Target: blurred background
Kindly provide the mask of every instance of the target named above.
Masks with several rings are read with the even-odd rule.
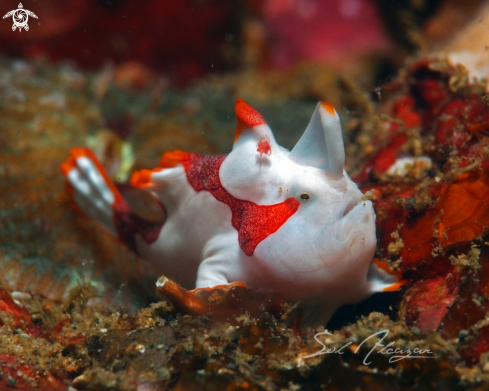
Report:
[[[378,79],[391,74],[404,56],[418,49],[425,49],[450,37],[477,9],[481,1],[469,0],[462,3],[452,0],[184,0],[179,1],[137,0],[24,0],[24,7],[34,12],[40,19],[30,19],[31,31],[12,32],[10,18],[0,23],[0,52],[5,56],[29,60],[43,58],[51,62],[70,61],[82,68],[96,70],[108,64],[119,65],[135,62],[147,72],[154,71],[164,74],[173,86],[189,85],[195,78],[237,70],[286,70],[304,62],[328,64],[345,72],[361,72],[365,61],[377,61],[374,74]],[[2,4],[2,13],[17,8],[19,0],[4,0]]]

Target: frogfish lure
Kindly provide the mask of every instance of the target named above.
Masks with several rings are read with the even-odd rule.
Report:
[[[239,97],[235,104],[237,123],[232,151],[226,155],[205,156],[176,150],[162,155],[160,167],[136,172],[131,176],[131,185],[150,192],[166,211],[165,223],[155,223],[145,220],[131,210],[91,150],[84,148],[72,148],[70,157],[61,166],[68,183],[73,201],[84,213],[97,220],[111,233],[144,258],[155,263],[159,271],[188,289],[207,288],[241,282],[251,287],[272,289],[290,300],[300,300],[304,313],[304,324],[312,325],[325,324],[335,310],[344,304],[356,303],[376,292],[396,290],[402,285],[399,273],[393,272],[377,260],[372,261],[376,243],[375,214],[371,201],[362,200],[362,193],[344,170],[345,154],[339,117],[331,104],[322,102],[318,104],[304,133],[291,151],[278,145],[271,130],[261,115]]]

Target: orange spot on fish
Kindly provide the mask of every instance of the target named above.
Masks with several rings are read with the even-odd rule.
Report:
[[[402,276],[401,272],[391,270],[385,262],[381,262],[379,259],[375,258],[372,261],[378,268],[384,271],[389,274],[397,277],[398,281],[398,282],[391,285],[383,289],[384,292],[389,292],[398,290],[409,281],[405,280],[401,280]]]
[[[402,275],[402,273],[391,270],[386,263],[381,261],[377,258],[375,258],[371,261],[380,269],[391,275]]]
[[[246,287],[246,283],[245,283],[241,281],[237,281],[229,284],[225,284],[217,285],[212,287],[198,288],[191,290],[188,292],[194,294],[198,292],[211,292],[216,289],[220,289],[227,290],[234,286],[245,287]]]
[[[142,169],[144,170],[137,171],[132,174],[130,180],[130,184],[135,187],[141,188],[146,186],[150,184],[151,182],[151,175],[154,171],[155,170]],[[160,169],[156,169],[156,171],[160,171]]]
[[[240,137],[242,133],[245,129],[253,128],[253,127],[266,124],[266,122],[260,114],[251,106],[243,100],[241,98],[237,98],[235,105],[235,111],[238,123],[236,128],[234,141],[236,142]]]
[[[263,154],[267,154],[265,155],[270,156],[271,154],[271,147],[270,140],[269,136],[266,135],[262,137],[257,144],[257,150],[260,154],[261,157]]]
[[[178,165],[183,163],[188,157],[189,153],[179,150],[175,150],[165,153],[160,160],[160,167],[155,168],[151,170],[147,169],[140,170],[133,173],[130,180],[130,184],[135,187],[142,188],[148,186],[151,182],[151,173],[159,172],[166,168],[172,168]]]
[[[389,292],[398,291],[401,287],[407,283],[407,280],[403,280],[399,282],[391,285],[383,289],[384,292]]]
[[[331,115],[335,115],[336,113],[335,109],[334,109],[333,105],[327,102],[320,102],[321,106],[325,109],[327,113]]]
[[[190,153],[179,150],[176,150],[165,153],[160,160],[160,165],[161,169],[174,167],[179,164],[183,164],[183,162],[187,159],[188,159],[189,154]]]
[[[66,161],[61,164],[61,170],[62,174],[66,177],[72,169],[76,168],[76,162],[74,158],[70,156]]]

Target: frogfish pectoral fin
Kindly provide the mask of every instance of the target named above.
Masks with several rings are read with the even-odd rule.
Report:
[[[285,312],[286,306],[286,301],[279,295],[269,291],[261,292],[248,288],[245,283],[239,281],[234,283],[205,288],[200,288],[190,291],[186,290],[175,282],[162,275],[158,280],[156,284],[158,293],[168,299],[178,311],[193,316],[210,315],[215,321],[229,321],[233,322],[237,316],[247,313],[251,316],[257,316],[264,311],[279,317]]]
[[[96,220],[113,235],[137,253],[136,234],[140,235],[146,243],[150,244],[158,238],[163,223],[148,221],[133,212],[115,185],[110,179],[102,165],[92,151],[88,148],[72,148],[70,157],[61,165],[61,170],[68,183],[69,195],[76,209]]]
[[[381,262],[378,258],[374,258],[369,268],[367,275],[368,282],[370,285],[370,289],[372,293],[379,292],[387,292],[400,290],[399,289],[409,281],[402,279],[402,274],[403,273],[391,270],[385,262]]]

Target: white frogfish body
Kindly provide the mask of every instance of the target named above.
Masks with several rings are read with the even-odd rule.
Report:
[[[177,151],[164,154],[159,169],[137,171],[131,179],[131,184],[151,192],[167,211],[164,225],[148,222],[132,212],[91,151],[83,148],[73,149],[70,157],[61,167],[70,185],[75,203],[85,213],[101,222],[107,229],[144,258],[156,264],[160,272],[189,289],[214,287],[241,281],[251,287],[272,289],[291,300],[300,300],[305,312],[304,323],[311,325],[324,324],[340,305],[362,301],[374,292],[399,289],[399,275],[391,271],[378,261],[372,262],[376,244],[375,213],[371,202],[362,200],[362,193],[344,170],[345,155],[339,116],[329,103],[319,103],[303,135],[291,151],[278,145],[270,129],[260,114],[238,97],[235,107],[238,122],[233,149],[228,155],[207,156]]]

